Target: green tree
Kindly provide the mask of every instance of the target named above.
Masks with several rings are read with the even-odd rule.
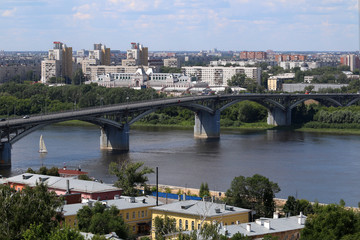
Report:
[[[209,187],[208,188],[208,184],[206,181],[205,183],[201,183],[200,189],[199,192],[199,197],[203,198],[204,196],[208,196],[209,198],[210,194]]]
[[[256,174],[251,177],[245,177],[243,176],[235,177],[231,183],[231,187],[227,190],[226,195],[226,201],[231,205],[244,208],[248,208],[256,211],[256,216],[263,217],[271,217],[275,209],[275,204],[273,199],[276,193],[280,191],[278,184],[272,182],[267,178],[258,174]]]
[[[270,235],[266,235],[261,239],[266,240],[279,240],[279,237]]]
[[[49,234],[48,240],[84,240],[84,238],[77,230],[66,227],[58,228],[60,227],[58,227]]]
[[[147,174],[154,173],[154,169],[147,167],[148,166],[143,167],[144,163],[142,162],[133,162],[125,161],[117,165],[114,161],[109,166],[109,170],[110,174],[114,175],[119,179],[115,182],[115,186],[123,189],[123,194],[129,196],[137,196],[139,191],[136,189],[136,185],[145,186],[148,179]]]
[[[7,185],[0,185],[0,233],[1,231],[0,239],[10,239],[14,240],[22,238],[22,234],[33,224],[37,225],[42,224],[43,232],[49,232],[56,226],[57,226],[60,219],[59,213],[57,211],[62,204],[62,200],[56,196],[55,192],[50,192],[46,186],[42,184],[39,184],[32,188],[26,187],[20,191],[16,191]]]
[[[232,77],[229,81],[228,79],[228,86],[236,86],[241,87],[245,86],[246,75],[244,74],[237,74],[233,76]]]
[[[164,235],[175,232],[176,230],[176,219],[172,218],[170,218],[167,216],[164,217],[166,218],[162,218],[158,216],[154,218],[155,235],[157,240],[158,239],[165,239],[164,236]]]
[[[352,235],[356,234],[360,232],[360,222],[359,213],[357,213],[352,210],[348,210],[341,206],[333,204],[323,206],[319,206],[318,203],[315,207],[315,213],[308,216],[305,226],[301,233],[301,239],[312,240],[316,240],[320,239],[325,240],[336,240],[341,239],[346,236],[351,239],[348,235]]]
[[[81,68],[77,69],[73,75],[72,82],[72,84],[77,85],[78,85],[82,84],[85,80],[85,78],[83,72]]]
[[[251,237],[247,236],[242,235],[244,234],[239,233],[235,233],[232,237],[231,240],[251,240]]]
[[[79,210],[77,214],[78,224],[80,230],[86,232],[90,232],[94,234],[107,234],[111,232],[115,232],[120,238],[128,239],[130,236],[129,230],[127,225],[124,221],[119,215],[119,210],[114,206],[108,207],[104,205],[99,202],[95,202],[94,206],[90,207],[88,206],[84,206]]]

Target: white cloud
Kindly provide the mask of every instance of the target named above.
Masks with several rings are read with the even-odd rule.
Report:
[[[14,16],[14,15],[17,10],[17,8],[12,8],[14,9],[2,11],[4,12],[2,13],[1,16],[6,17],[10,17]]]
[[[73,17],[76,19],[83,20],[91,19],[91,15],[89,14],[78,12],[74,14],[73,13]]]

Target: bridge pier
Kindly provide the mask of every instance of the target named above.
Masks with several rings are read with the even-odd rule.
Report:
[[[129,132],[130,128],[128,124],[124,124],[122,128],[118,128],[113,126],[107,125],[101,128],[100,145],[100,149],[107,150],[112,150],[129,151]]]
[[[291,125],[291,110],[287,109],[285,111],[279,108],[274,108],[270,110],[269,109],[268,114],[267,122],[269,125],[282,126],[287,126]]]
[[[9,142],[5,142],[0,145],[0,168],[10,168],[11,166],[11,149],[12,147],[10,143]]]
[[[201,111],[196,112],[195,115],[194,136],[196,138],[220,138],[220,111],[216,111],[214,115],[208,112],[199,110]]]

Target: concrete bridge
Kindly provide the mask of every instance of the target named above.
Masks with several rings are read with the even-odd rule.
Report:
[[[193,96],[152,100],[142,102],[126,103],[79,110],[47,114],[45,115],[33,115],[26,119],[22,118],[12,119],[8,119],[0,122],[0,132],[1,136],[0,149],[0,167],[11,167],[11,148],[14,143],[29,134],[45,126],[59,122],[71,120],[80,120],[92,123],[101,127],[100,148],[105,149],[129,151],[129,137],[130,125],[147,115],[160,109],[172,106],[177,106],[186,108],[192,110],[195,114],[194,138],[220,138],[220,113],[227,108],[241,101],[248,100],[256,102],[262,105],[268,109],[268,124],[278,126],[282,126],[291,125],[291,111],[297,106],[307,100],[313,99],[327,106],[350,106],[360,100],[360,94],[240,94],[232,95]]]

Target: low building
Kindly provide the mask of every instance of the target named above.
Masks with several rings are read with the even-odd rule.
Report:
[[[264,236],[269,235],[280,238],[278,240],[287,240],[289,239],[296,240],[300,239],[300,231],[305,227],[306,217],[301,214],[298,216],[283,218],[276,218],[272,219],[266,218],[257,219],[255,222],[245,223],[238,225],[233,225],[225,226],[220,230],[220,234],[222,234],[229,238],[231,238],[234,234],[239,233],[245,236],[247,236],[254,240],[257,239],[262,239]]]
[[[156,200],[153,198],[145,196],[139,197],[134,197],[123,196],[119,197],[115,197],[115,199],[102,201],[100,202],[108,207],[114,206],[118,208],[120,211],[119,215],[123,218],[124,222],[128,224],[132,233],[136,235],[140,235],[149,234],[151,226],[151,216],[152,216],[150,208],[156,206]],[[66,225],[75,228],[77,227],[78,221],[76,215],[81,208],[86,205],[90,207],[94,206],[95,202],[97,202],[92,200],[77,204],[65,205],[63,207],[63,214]]]
[[[72,169],[68,169],[65,167],[63,168],[58,170],[59,176],[62,177],[74,177],[78,178],[78,176],[82,175],[86,175],[89,173],[87,172],[81,171],[81,169],[77,169],[73,170]]]
[[[12,177],[6,179],[6,184],[8,184],[12,187],[17,190],[22,190],[25,186],[34,187],[36,186],[36,184],[42,183],[46,184],[49,190],[54,192],[58,195],[63,195],[71,193],[73,194],[80,193],[82,199],[97,199],[99,200],[114,199],[115,196],[120,196],[123,190],[109,185],[93,181],[88,181],[69,178],[65,178],[45,175],[26,173]]]
[[[282,83],[283,81],[279,78],[276,76],[271,76],[270,78],[269,76],[267,83],[269,92],[270,91],[280,91],[282,88]]]
[[[152,236],[154,240],[155,234],[154,221],[156,217],[166,218],[164,217],[174,218],[176,221],[176,229],[183,231],[188,231],[200,229],[203,224],[207,223],[211,223],[215,221],[224,225],[229,225],[236,224],[245,223],[249,222],[249,215],[251,210],[211,202],[201,201],[190,200],[186,201],[182,201],[155,207],[152,208],[152,220],[153,224],[152,231]]]
[[[298,83],[294,84],[283,84],[282,86],[282,90],[285,92],[290,92],[288,93],[295,92],[300,92],[304,91],[304,88],[310,86],[314,86],[313,91],[318,91],[322,89],[328,89],[326,88],[337,89],[341,89],[342,87],[346,87],[349,85],[347,84],[317,84],[301,83]]]

